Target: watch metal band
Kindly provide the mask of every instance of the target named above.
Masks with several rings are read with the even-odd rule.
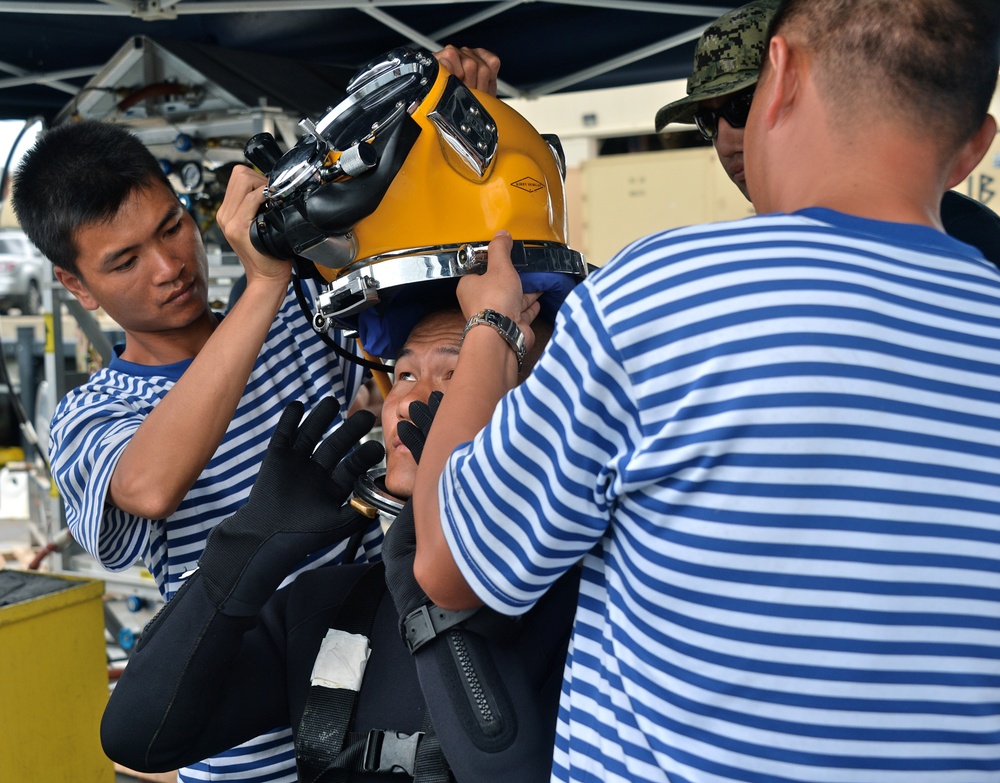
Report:
[[[511,318],[491,309],[483,309],[471,317],[468,321],[463,332],[463,339],[470,329],[481,324],[491,326],[504,339],[516,355],[518,369],[520,370],[525,359],[526,351],[524,336],[521,330]]]

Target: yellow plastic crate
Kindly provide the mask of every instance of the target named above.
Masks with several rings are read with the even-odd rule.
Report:
[[[17,570],[0,570],[0,767],[0,779],[14,783],[114,783],[114,768],[100,746],[99,724],[108,696],[107,660],[102,599],[105,585],[99,580],[57,576]]]

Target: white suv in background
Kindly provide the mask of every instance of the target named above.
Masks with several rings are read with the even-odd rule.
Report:
[[[0,312],[6,314],[11,308],[17,308],[21,313],[34,315],[40,313],[42,304],[41,289],[42,276],[48,273],[46,259],[21,230],[13,229],[0,229]]]

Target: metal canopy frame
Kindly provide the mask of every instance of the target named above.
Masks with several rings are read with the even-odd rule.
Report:
[[[740,4],[736,2],[705,4],[694,1],[620,0],[465,0],[455,3],[450,0],[78,0],[74,2],[38,2],[34,0],[0,0],[0,16],[15,13],[22,22],[33,15],[57,16],[79,28],[81,41],[100,19],[135,21],[134,34],[161,37],[157,23],[200,20],[200,24],[220,15],[289,14],[296,12],[357,12],[378,23],[383,33],[390,30],[397,45],[415,45],[435,50],[478,25],[489,22],[491,29],[516,30],[519,22],[512,22],[511,13],[535,13],[537,9],[565,9],[558,13],[565,18],[586,13],[615,13],[614,19],[634,25],[636,14],[656,14],[655,21],[645,24],[646,42],[631,44],[615,53],[538,84],[500,82],[500,96],[514,98],[533,98],[572,89],[650,57],[674,50],[696,40],[711,21]],[[79,88],[72,80],[93,76],[104,63],[33,73],[22,66],[0,60],[0,91],[29,85],[40,86],[72,96]],[[580,40],[575,59],[585,59],[586,53],[595,51],[619,25],[611,23],[584,33],[594,40]],[[435,30],[423,31],[402,19],[421,7],[420,22],[434,23]],[[545,47],[528,53],[537,58],[539,69],[551,66]],[[286,48],[294,45],[294,33],[277,30],[276,36],[287,35]],[[573,65],[565,54],[559,60],[561,65]],[[355,44],[355,39],[342,38],[339,44]],[[680,74],[671,74],[647,81],[675,78]],[[558,35],[559,30],[541,31],[542,35]],[[382,49],[366,53],[365,58],[382,53]],[[477,39],[462,42],[480,45]],[[634,83],[625,78],[619,84]]]

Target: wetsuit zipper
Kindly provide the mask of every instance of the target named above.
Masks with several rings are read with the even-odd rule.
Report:
[[[488,700],[482,683],[477,673],[462,633],[454,630],[449,632],[450,640],[468,693],[479,714],[480,719],[485,723],[492,723],[495,717]]]

